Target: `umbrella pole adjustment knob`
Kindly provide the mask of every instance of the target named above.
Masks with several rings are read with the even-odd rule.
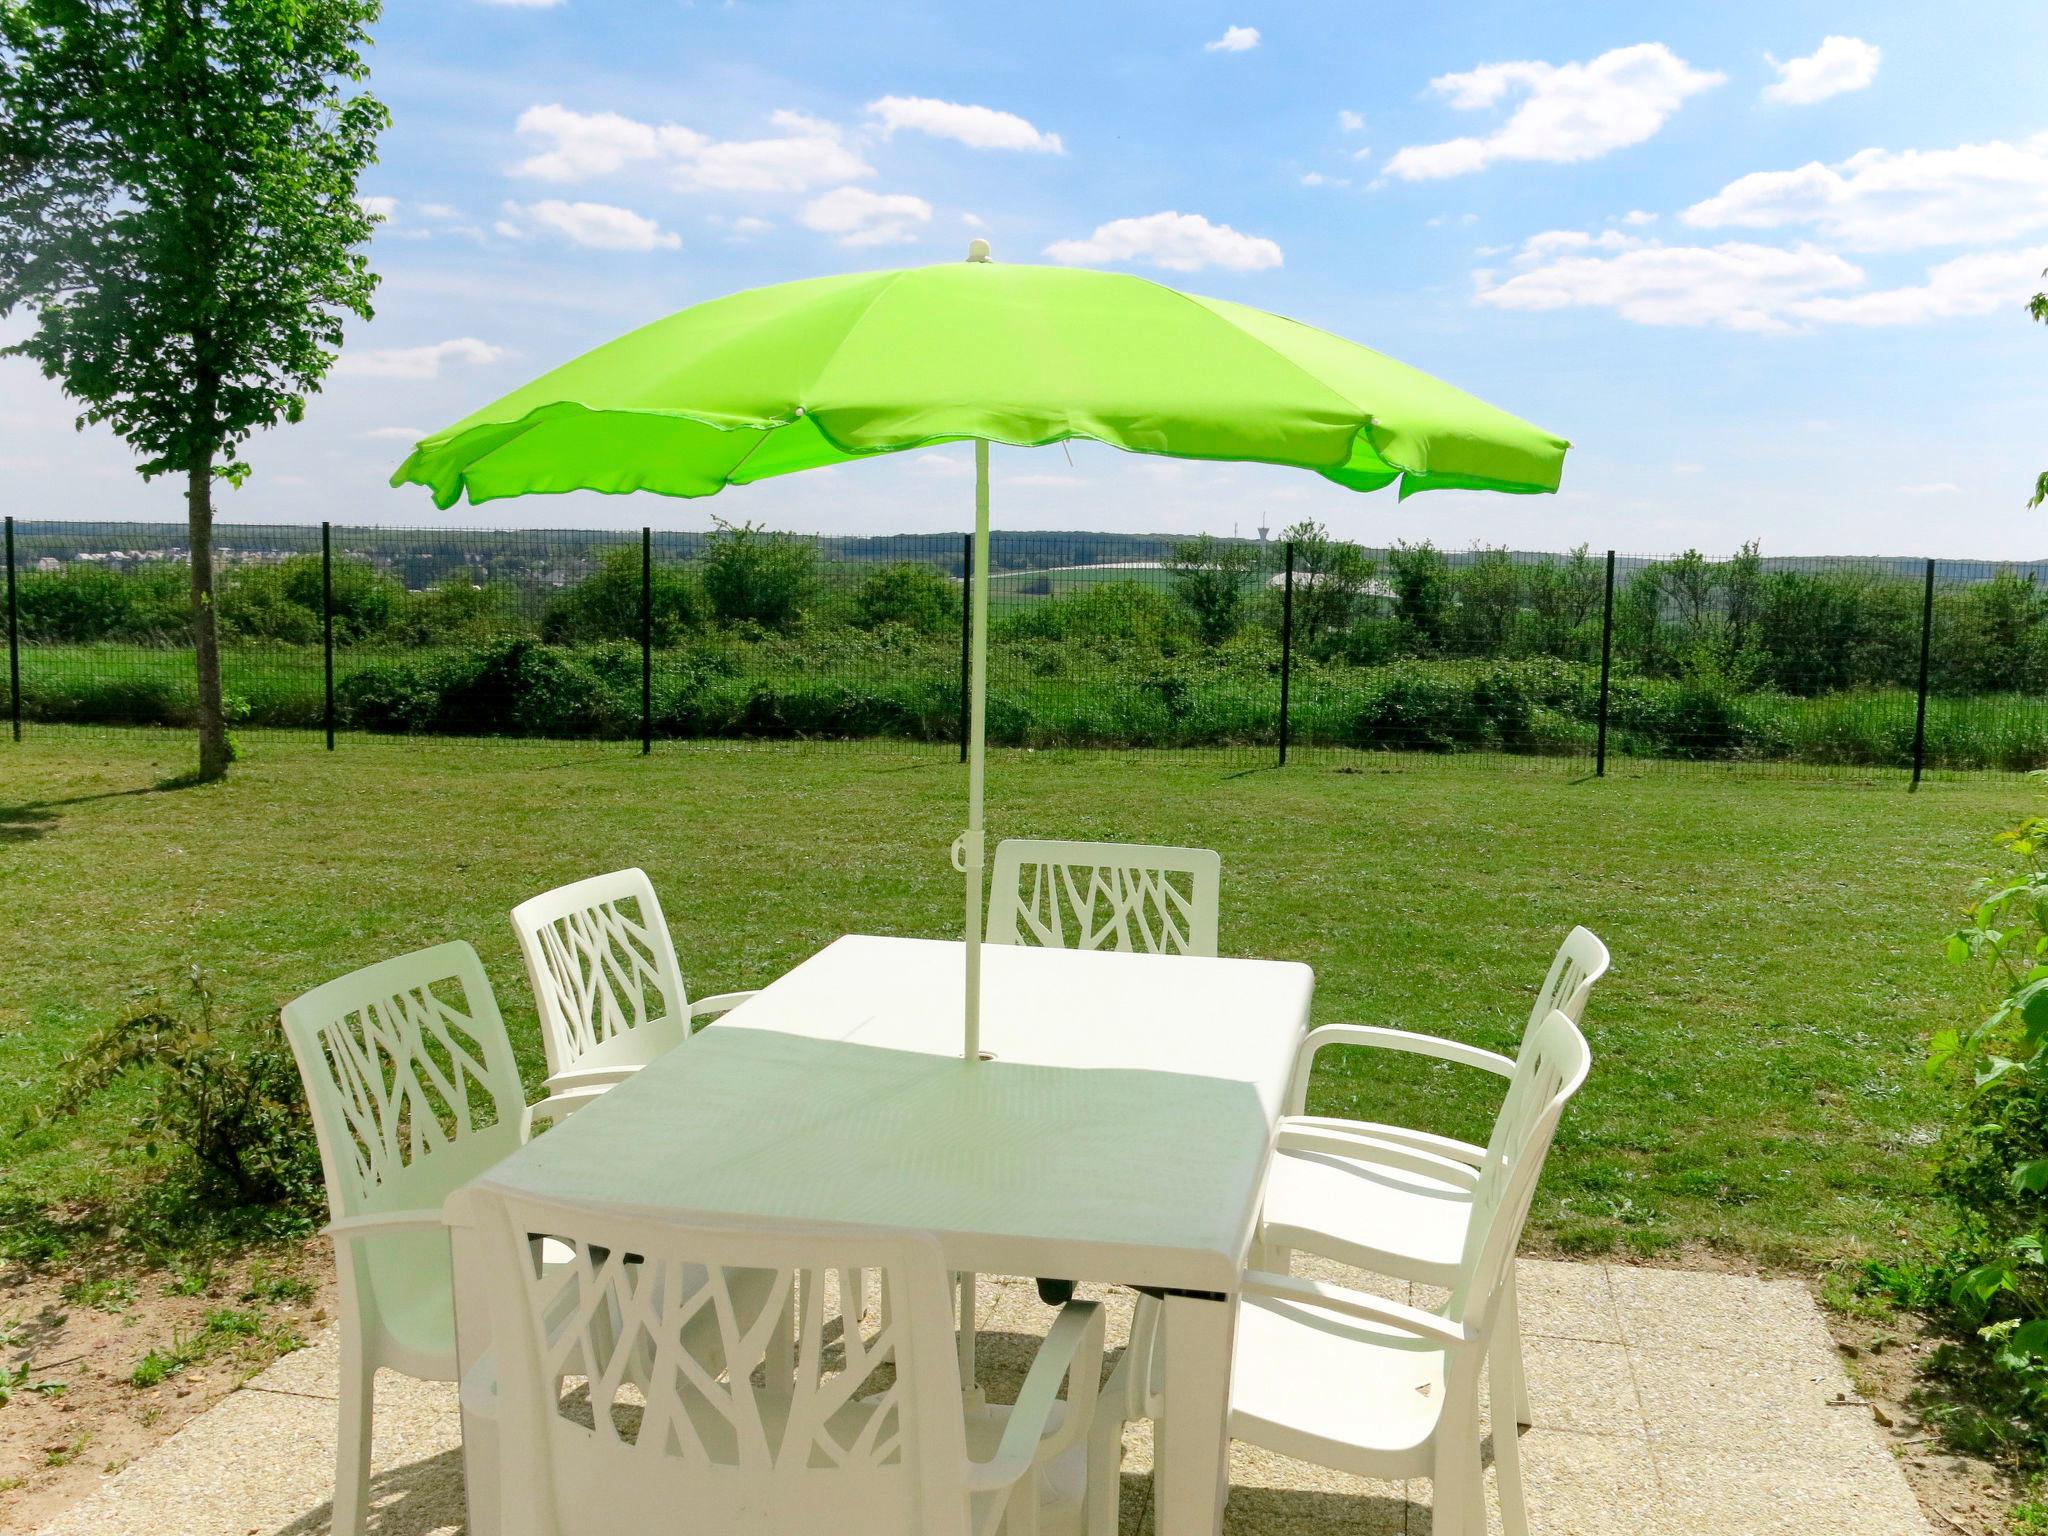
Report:
[[[989,240],[977,237],[970,241],[966,260],[970,262],[988,263],[993,259]]]

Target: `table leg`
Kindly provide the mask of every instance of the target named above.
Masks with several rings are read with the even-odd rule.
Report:
[[[1169,1294],[1162,1300],[1165,1406],[1155,1453],[1155,1529],[1158,1536],[1215,1536],[1220,1527],[1228,1471],[1228,1411],[1235,1300]]]
[[[489,1329],[482,1291],[476,1280],[484,1262],[476,1230],[467,1220],[468,1206],[450,1209],[463,1220],[450,1219],[449,1233],[453,1290],[462,1300],[456,1306],[457,1357],[461,1383],[459,1397],[468,1530],[474,1536],[495,1536],[500,1528],[499,1509],[496,1404],[485,1400],[495,1394],[495,1383],[488,1381]]]

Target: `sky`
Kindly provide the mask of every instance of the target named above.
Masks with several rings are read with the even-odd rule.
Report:
[[[624,330],[736,288],[836,272],[961,259],[977,235],[1003,260],[1113,267],[1298,317],[1414,364],[1573,441],[1556,497],[1351,495],[1297,470],[1139,460],[1092,444],[994,452],[997,528],[1244,533],[1312,518],[1357,541],[1725,553],[1754,538],[1767,552],[2035,558],[2048,552],[2048,513],[2024,505],[2047,451],[2048,334],[2023,308],[2048,262],[2048,11],[2027,4],[1705,4],[1036,4],[1028,8],[795,0],[389,0],[371,59],[373,88],[394,116],[361,193],[384,218],[371,247],[382,288],[303,422],[257,438],[247,485],[220,495],[223,519],[427,526],[709,527],[712,515],[807,531],[941,531],[971,524],[971,458],[965,444],[782,478],[695,502],[576,494],[435,512],[424,489],[385,483],[413,440]],[[24,360],[0,360],[0,486],[17,517],[180,518],[178,487],[138,479],[127,449],[101,429],[73,433],[71,405]]]

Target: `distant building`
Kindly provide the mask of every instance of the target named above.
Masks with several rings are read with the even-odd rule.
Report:
[[[52,556],[45,556],[38,559],[36,567],[37,571],[46,574],[59,573],[63,568],[62,562]]]

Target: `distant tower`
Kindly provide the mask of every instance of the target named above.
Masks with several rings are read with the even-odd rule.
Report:
[[[1261,556],[1266,555],[1269,537],[1269,528],[1262,513],[1262,520],[1258,530],[1258,536]]]

